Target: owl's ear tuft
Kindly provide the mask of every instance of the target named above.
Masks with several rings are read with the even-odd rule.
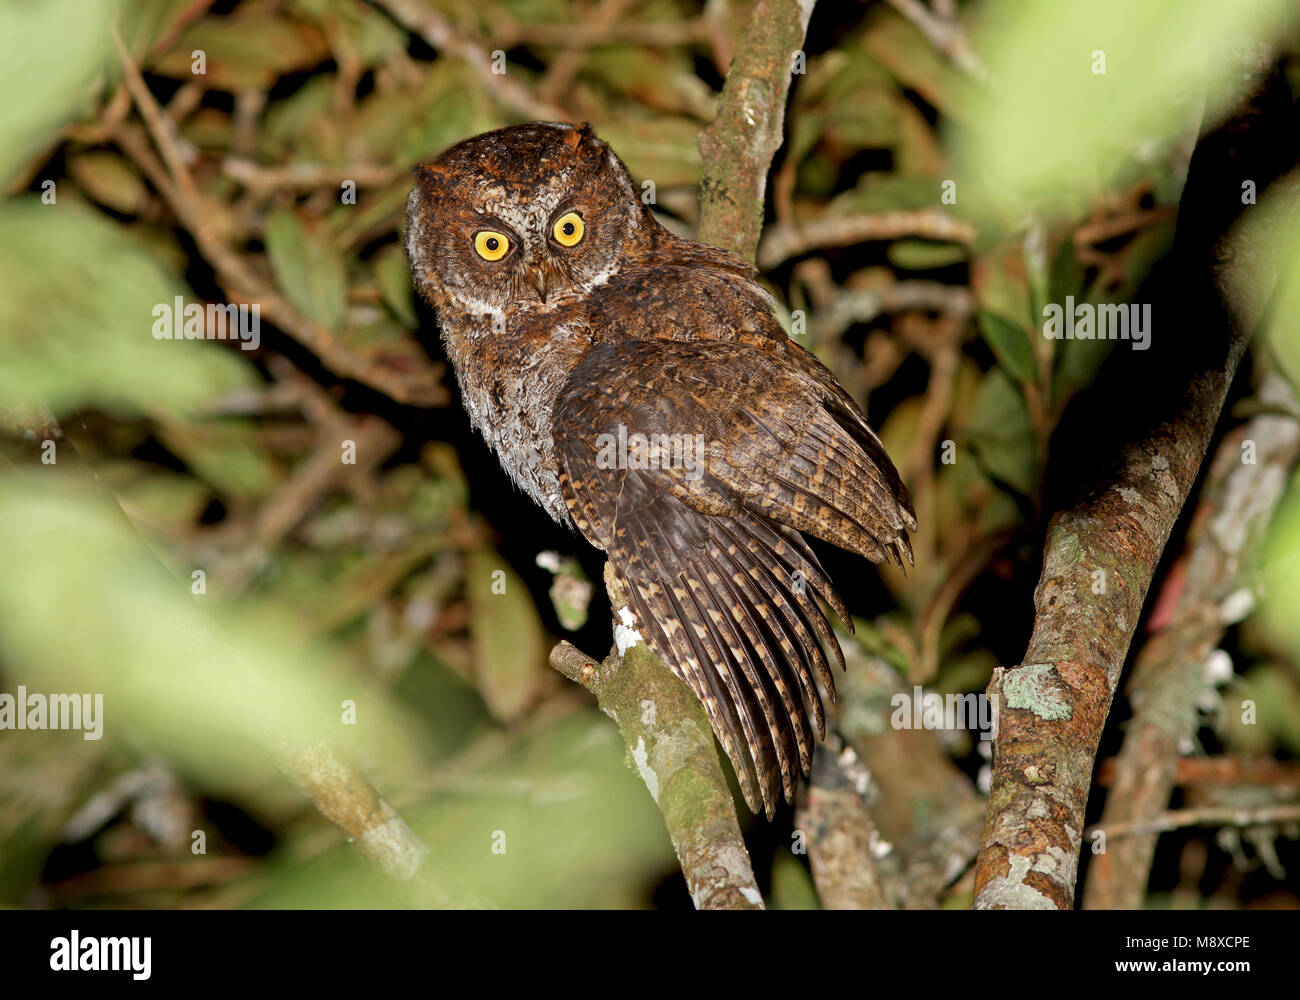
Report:
[[[563,140],[570,151],[575,151],[583,144],[596,139],[593,127],[589,122],[583,122],[579,126],[570,128],[564,135]]]
[[[433,162],[422,162],[415,164],[412,168],[412,172],[419,187],[426,192],[436,191],[442,188],[448,179],[448,174],[442,166]]]

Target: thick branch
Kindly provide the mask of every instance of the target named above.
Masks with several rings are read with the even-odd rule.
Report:
[[[713,736],[702,706],[689,689],[643,643],[635,633],[619,633],[621,655],[615,650],[601,664],[564,642],[552,649],[551,665],[595,694],[601,709],[617,723],[638,772],[661,811],[692,897],[697,909],[761,909],[763,905],[740,830],[731,793],[714,748]],[[606,581],[616,618],[627,605],[607,566]]]
[[[325,746],[291,746],[285,742],[272,740],[278,764],[326,818],[348,837],[361,853],[391,878],[410,889],[413,902],[422,907],[449,907],[458,904],[441,889],[429,866],[430,851],[395,810],[360,773],[337,757]]]
[[[864,794],[870,775],[852,747],[844,746],[837,750],[821,745],[814,756],[811,778],[796,817],[796,827],[806,833],[812,873],[824,909],[894,909],[891,888],[877,865],[877,854],[888,847],[878,833]],[[831,734],[827,740],[838,744],[838,739]]]
[[[745,31],[722,92],[715,120],[698,138],[705,168],[700,190],[701,206],[700,240],[729,250],[752,263],[763,221],[767,176],[771,160],[783,140],[783,119],[796,53],[800,52],[815,0],[758,0]]]
[[[1170,581],[1181,589],[1170,622],[1144,645],[1134,667],[1130,696],[1134,709],[1099,828],[1110,840],[1125,828],[1135,832],[1091,861],[1085,898],[1085,907],[1138,909],[1144,897],[1157,837],[1138,832],[1160,822],[1172,794],[1181,747],[1191,739],[1197,725],[1199,701],[1209,685],[1204,667],[1227,627],[1249,611],[1255,596],[1239,578],[1282,496],[1288,473],[1300,452],[1300,421],[1290,416],[1264,412],[1224,439],[1214,461],[1192,529],[1186,562]],[[1295,401],[1284,381],[1277,375],[1269,377],[1260,393],[1261,402],[1294,412]],[[1249,439],[1256,449],[1254,463],[1243,462],[1242,444]]]
[[[1079,851],[1096,750],[1157,563],[1201,465],[1229,387],[1261,309],[1258,298],[1239,286],[1260,263],[1249,260],[1251,247],[1228,235],[1244,206],[1224,193],[1251,178],[1262,188],[1290,166],[1290,100],[1279,74],[1231,118],[1200,141],[1189,168],[1174,251],[1181,287],[1158,307],[1169,310],[1168,336],[1180,338],[1178,364],[1164,374],[1183,389],[1155,425],[1139,429],[1120,452],[1115,466],[1075,505],[1056,514],[1048,528],[1043,569],[1035,595],[1036,621],[1022,665],[996,671],[988,691],[1001,705],[989,808],[976,871],[976,908],[1067,908],[1073,905]]]

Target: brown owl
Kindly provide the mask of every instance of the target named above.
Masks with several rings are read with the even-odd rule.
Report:
[[[727,252],[677,237],[661,226],[638,196],[623,162],[587,127],[534,122],[476,136],[417,166],[407,211],[406,244],[415,286],[433,307],[471,419],[515,482],[559,522],[575,527],[607,555],[631,604],[619,613],[701,700],[752,810],[772,816],[781,795],[792,801],[797,773],[810,770],[813,727],[822,739],[826,725],[818,684],[834,699],[834,681],[822,643],[845,661],[817,595],[852,629],[848,613],[803,535],[818,537],[877,562],[913,560],[907,530],[917,527],[908,493],[864,414],[827,368],[786,336],[752,267]]]

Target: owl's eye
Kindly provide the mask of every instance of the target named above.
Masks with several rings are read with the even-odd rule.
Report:
[[[568,212],[557,220],[553,228],[553,238],[564,247],[575,247],[583,239],[585,232],[585,226],[581,217],[575,212]]]
[[[474,238],[474,248],[478,255],[487,261],[498,261],[509,251],[509,239],[501,233],[492,231],[483,231],[476,234]]]

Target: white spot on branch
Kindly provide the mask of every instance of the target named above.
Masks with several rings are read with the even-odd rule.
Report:
[[[633,761],[641,778],[646,785],[654,801],[658,804],[659,800],[659,790],[658,775],[648,763],[648,753],[645,742],[644,737],[638,737],[637,744],[631,751]]]
[[[625,655],[628,649],[632,648],[644,642],[643,637],[636,628],[636,619],[627,607],[618,609],[619,622],[615,624],[614,633],[614,638],[619,656]]]

